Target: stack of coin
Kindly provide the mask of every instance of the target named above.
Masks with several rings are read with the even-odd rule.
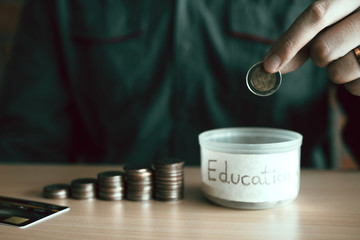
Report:
[[[165,201],[170,201],[182,199],[184,198],[184,162],[182,159],[170,158],[165,159],[160,159],[156,161],[154,165],[155,175],[154,181],[155,189],[155,199]]]
[[[126,182],[127,188],[126,197],[128,200],[137,201],[141,201],[148,200],[152,199],[153,192],[153,188],[152,173],[151,169],[146,166],[142,166],[129,164],[124,167],[124,169],[126,172]]]
[[[67,184],[51,184],[53,185],[48,185],[43,188],[43,195],[45,198],[56,199],[61,199],[68,198],[69,196],[69,192],[70,186]]]
[[[97,181],[96,179],[92,178],[80,178],[78,179],[74,179],[71,183],[71,194],[73,198],[78,199],[91,199],[96,197]]]
[[[99,198],[105,200],[120,200],[124,199],[124,180],[124,172],[120,171],[104,171],[106,172],[101,172],[97,175],[98,179],[99,194]]]

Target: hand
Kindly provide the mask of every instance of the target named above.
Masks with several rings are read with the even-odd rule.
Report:
[[[356,57],[353,50],[360,45],[360,0],[317,0],[303,12],[286,32],[277,40],[264,59],[264,67],[266,71],[273,73],[281,70],[284,74],[298,69],[309,57],[318,67],[327,67],[329,79],[338,84],[345,84],[346,89],[354,95],[360,96],[360,62]]]

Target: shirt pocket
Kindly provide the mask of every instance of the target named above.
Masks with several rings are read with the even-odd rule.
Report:
[[[98,0],[94,1],[79,0],[75,1],[70,1],[72,14],[71,25],[72,38],[75,43],[82,44],[101,44],[114,43],[139,37],[147,28],[146,24],[147,22],[144,15],[148,1],[134,0],[130,1],[112,0]]]
[[[313,1],[309,0],[278,0],[274,1],[264,0],[231,0],[229,8],[229,29],[230,33],[233,37],[237,37],[246,40],[258,42],[266,44],[272,44],[277,40],[305,9]]]

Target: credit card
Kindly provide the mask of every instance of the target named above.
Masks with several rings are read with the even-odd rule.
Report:
[[[38,223],[47,219],[53,217],[70,210],[70,208],[66,206],[62,206],[41,202],[32,201],[23,199],[19,199],[1,196],[0,197],[0,224],[22,228],[28,227],[36,223]]]

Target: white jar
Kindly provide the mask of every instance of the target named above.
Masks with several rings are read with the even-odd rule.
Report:
[[[201,165],[202,191],[209,200],[223,206],[235,208],[248,209],[265,209],[270,208],[288,203],[294,200],[298,196],[300,183],[300,147],[302,143],[302,135],[296,132],[287,130],[267,128],[253,128],[227,128],[205,131],[199,135],[199,141],[201,148]]]

